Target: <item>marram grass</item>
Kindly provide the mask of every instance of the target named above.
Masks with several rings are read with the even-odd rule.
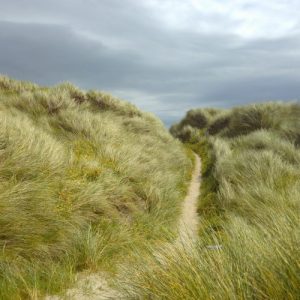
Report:
[[[299,103],[264,103],[228,109],[199,109],[190,111],[182,121],[171,128],[171,133],[202,157],[202,184],[198,207],[200,220],[199,237],[196,243],[173,247],[160,247],[163,241],[172,237],[191,169],[191,154],[169,135],[158,120],[149,114],[142,113],[132,105],[100,92],[84,92],[69,84],[48,88],[0,77],[0,233],[0,299],[40,298],[43,294],[58,293],[69,286],[77,272],[84,270],[94,272],[100,269],[114,273],[116,264],[122,267],[115,283],[126,299],[300,299],[300,222],[300,108]]]
[[[200,109],[189,112],[183,120],[171,128],[172,134],[180,139],[202,157],[202,183],[198,209],[200,220],[199,237],[197,243],[188,247],[177,247],[172,251],[165,251],[158,256],[150,249],[142,258],[137,258],[126,271],[127,276],[120,275],[116,284],[128,299],[255,299],[300,299],[300,159],[299,139],[300,129],[300,103],[264,103],[225,110]]]
[[[68,83],[50,88],[40,87],[31,83],[16,81],[3,76],[0,79],[0,273],[0,299],[19,299],[57,293],[67,287],[74,279],[74,274],[82,270],[96,271],[100,269],[113,272],[117,261],[125,260],[131,247],[141,248],[144,241],[157,241],[167,237],[167,229],[172,229],[176,221],[192,165],[183,146],[168,133],[160,121],[150,114],[143,113],[131,104],[117,100],[109,95],[94,91],[84,92]]]

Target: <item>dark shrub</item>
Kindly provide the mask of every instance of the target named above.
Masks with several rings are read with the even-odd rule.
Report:
[[[218,133],[224,129],[228,127],[230,121],[230,117],[228,116],[222,116],[213,121],[212,123],[208,128],[208,132],[210,135],[214,135]]]
[[[240,135],[247,134],[253,131],[261,129],[276,129],[280,121],[277,115],[278,113],[278,107],[275,103],[258,104],[242,107],[234,108],[232,111],[232,115],[229,124],[229,136],[234,137]]]
[[[182,122],[183,125],[189,125],[196,128],[201,129],[205,128],[207,126],[208,122],[207,118],[201,110],[192,110],[188,111],[186,116],[184,120]]]

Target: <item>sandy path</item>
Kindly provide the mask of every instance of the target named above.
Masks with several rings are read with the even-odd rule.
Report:
[[[201,162],[199,156],[195,154],[195,165],[194,169],[186,197],[185,198],[182,205],[182,214],[178,222],[179,230],[178,238],[176,239],[175,243],[168,243],[162,247],[166,248],[170,251],[174,250],[176,247],[185,246],[189,243],[193,243],[197,237],[197,231],[199,222],[197,212],[197,202],[200,191],[201,171]],[[47,296],[44,300],[60,300],[64,299],[81,300],[93,300],[122,299],[122,295],[110,287],[106,278],[105,274],[98,273],[88,275],[83,273],[78,275],[76,287],[68,290],[65,297],[55,296]],[[157,256],[161,256],[160,250],[158,248],[153,255]]]
[[[179,221],[179,235],[178,239],[184,243],[190,240],[194,241],[197,236],[197,231],[199,222],[199,218],[197,212],[197,204],[200,191],[201,173],[201,162],[199,156],[195,154],[195,165],[192,177],[188,191],[186,197],[183,202],[182,214]]]

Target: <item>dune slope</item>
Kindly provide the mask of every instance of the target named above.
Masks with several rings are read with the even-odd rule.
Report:
[[[172,229],[178,218],[182,200],[191,171],[192,164],[181,144],[170,135],[159,120],[147,113],[143,113],[132,105],[104,93],[92,91],[85,92],[67,83],[50,88],[42,87],[26,82],[16,81],[1,75],[0,81],[0,246],[2,250],[0,254],[0,299],[12,299],[58,292],[70,284],[77,272],[86,269],[93,271],[103,269],[113,272],[116,261],[125,259],[130,247],[138,247],[146,240],[158,240],[166,234],[167,229]]]

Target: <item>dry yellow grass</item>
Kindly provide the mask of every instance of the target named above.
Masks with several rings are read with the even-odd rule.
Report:
[[[200,220],[198,244],[185,249],[179,248],[171,252],[163,253],[164,259],[159,260],[150,251],[143,255],[143,260],[137,259],[131,270],[130,275],[119,279],[119,288],[131,299],[267,299],[299,299],[300,273],[300,160],[299,140],[300,128],[300,105],[296,103],[289,104],[277,103],[245,106],[224,111],[207,109],[190,112],[183,121],[172,127],[171,132],[182,140],[202,157],[202,185],[198,211],[200,215]]]
[[[144,240],[155,241],[166,237],[168,228],[172,228],[177,219],[181,201],[185,191],[192,164],[181,144],[173,139],[160,121],[150,114],[140,112],[137,108],[130,104],[116,99],[109,95],[94,91],[84,92],[68,83],[50,88],[37,86],[30,83],[15,81],[3,76],[0,79],[0,211],[0,299],[16,299],[46,293],[58,293],[73,281],[76,272],[86,269],[93,271],[100,269],[112,272],[117,261],[126,259],[131,247],[141,248]]]

